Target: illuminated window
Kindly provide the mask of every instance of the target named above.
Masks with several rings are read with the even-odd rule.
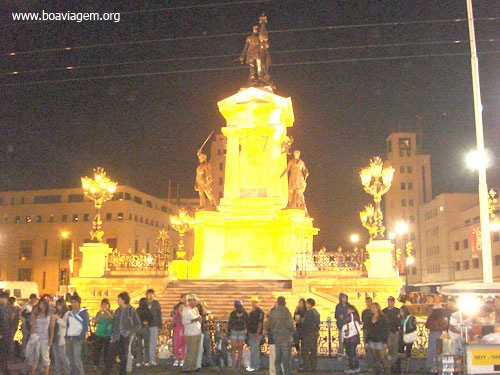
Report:
[[[18,271],[18,281],[31,281],[31,269],[29,268],[19,268]]]
[[[84,221],[89,221],[90,217],[90,216],[87,212],[85,215],[84,213],[83,220]]]
[[[37,215],[36,219],[36,223],[37,221],[38,223],[42,222],[42,216],[41,215]]]
[[[31,240],[24,240],[20,241],[20,246],[19,259],[24,260],[30,260],[32,257],[32,248],[33,244]]]
[[[124,214],[121,212],[120,211],[117,215],[117,219],[119,220],[123,220],[124,218]]]
[[[26,216],[26,223],[31,223],[32,221],[32,220],[31,216]]]
[[[66,260],[71,259],[72,251],[72,239],[63,239],[61,242],[61,260]]]
[[[20,223],[20,218],[21,217],[17,216],[15,218],[15,223]]]
[[[72,219],[73,222],[77,222],[79,220],[78,215],[79,214],[73,214]]]

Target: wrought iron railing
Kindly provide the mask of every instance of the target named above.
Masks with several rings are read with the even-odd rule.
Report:
[[[150,271],[165,270],[168,268],[168,261],[167,257],[160,254],[141,253],[137,254],[132,253],[130,249],[127,253],[123,253],[114,248],[107,257],[107,270],[112,271],[123,271],[146,270]]]
[[[303,272],[314,271],[366,271],[366,263],[369,257],[365,249],[359,249],[355,247],[353,250],[345,251],[340,248],[336,251],[326,251],[325,247],[316,252],[296,252],[297,264],[297,271]]]

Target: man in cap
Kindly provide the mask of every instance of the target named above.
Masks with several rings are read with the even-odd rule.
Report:
[[[202,319],[197,308],[197,299],[195,294],[187,295],[188,305],[182,312],[182,323],[184,327],[184,334],[187,348],[183,372],[193,372],[196,370],[198,355],[201,339],[201,321]]]
[[[246,368],[248,372],[257,371],[260,369],[260,345],[262,338],[263,327],[264,317],[264,313],[259,306],[259,298],[255,296],[251,298],[252,310],[249,315],[247,323],[248,337],[248,341],[251,355],[250,360],[250,366]]]
[[[287,375],[292,375],[292,370],[291,353],[293,341],[293,337],[295,330],[294,322],[291,314],[286,305],[286,301],[284,297],[280,296],[277,300],[277,305],[275,309],[270,312],[269,321],[269,327],[273,334],[275,343],[276,350],[275,367],[277,375],[283,375],[282,366],[283,364],[284,374]]]
[[[480,311],[480,316],[485,318],[489,318],[493,312],[494,314],[495,312],[495,301],[493,297],[492,296],[488,296],[484,301],[484,305],[482,307]],[[487,325],[483,325],[481,332],[481,336],[484,336],[491,333],[494,333],[495,329],[495,324],[491,324]]]

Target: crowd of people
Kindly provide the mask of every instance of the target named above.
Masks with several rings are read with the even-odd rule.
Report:
[[[121,375],[129,374],[134,367],[156,366],[157,360],[159,331],[163,325],[162,308],[156,299],[154,290],[149,289],[136,308],[131,306],[129,293],[123,292],[117,296],[118,308],[112,312],[110,301],[104,298],[95,317],[90,317],[87,308],[81,306],[81,299],[76,293],[68,299],[54,299],[49,295],[33,296],[20,308],[8,293],[0,292],[0,369],[5,375],[9,375],[7,358],[11,353],[24,359],[20,373],[36,375],[42,371],[47,375],[52,360],[55,374],[84,375],[87,368],[83,360],[84,345],[91,349],[93,372],[109,375],[117,365]],[[271,310],[265,313],[260,306],[259,298],[255,296],[249,299],[250,308],[247,312],[242,301],[235,301],[233,310],[227,318],[227,328],[219,324],[213,333],[212,316],[206,305],[193,294],[183,294],[172,310],[172,364],[183,372],[194,372],[205,366],[215,366],[255,372],[261,369],[261,348],[266,340],[269,347],[269,375],[291,375],[293,367],[307,373],[317,371],[318,346],[320,335],[320,313],[315,309],[315,299],[301,299],[291,314],[284,297],[279,297]],[[360,365],[357,349],[363,339],[369,366],[378,374],[409,372],[413,346],[417,339],[417,320],[411,313],[406,302],[398,309],[395,297],[388,297],[386,308],[366,297],[366,308],[359,314],[355,306],[349,303],[348,295],[341,293],[335,309],[335,321],[338,332],[338,359],[348,357],[345,373],[360,373]],[[437,343],[443,332],[447,332],[459,351],[461,346],[460,319],[453,298],[448,298],[446,305],[436,303],[425,324],[429,334],[426,368],[430,372],[437,373]],[[494,310],[494,300],[485,299],[485,312]],[[22,333],[22,345],[18,345],[15,336],[20,325]],[[494,327],[483,327],[482,335],[493,333]],[[297,352],[297,364],[293,365],[292,348]]]

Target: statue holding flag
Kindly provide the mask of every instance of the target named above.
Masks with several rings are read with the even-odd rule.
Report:
[[[195,191],[198,191],[200,199],[200,209],[208,209],[212,210],[217,208],[217,204],[213,196],[212,189],[212,176],[211,167],[207,159],[207,155],[202,153],[203,148],[214,132],[212,131],[198,151],[197,154],[199,160],[199,164],[196,170]],[[207,200],[208,198],[209,205],[207,205]]]

